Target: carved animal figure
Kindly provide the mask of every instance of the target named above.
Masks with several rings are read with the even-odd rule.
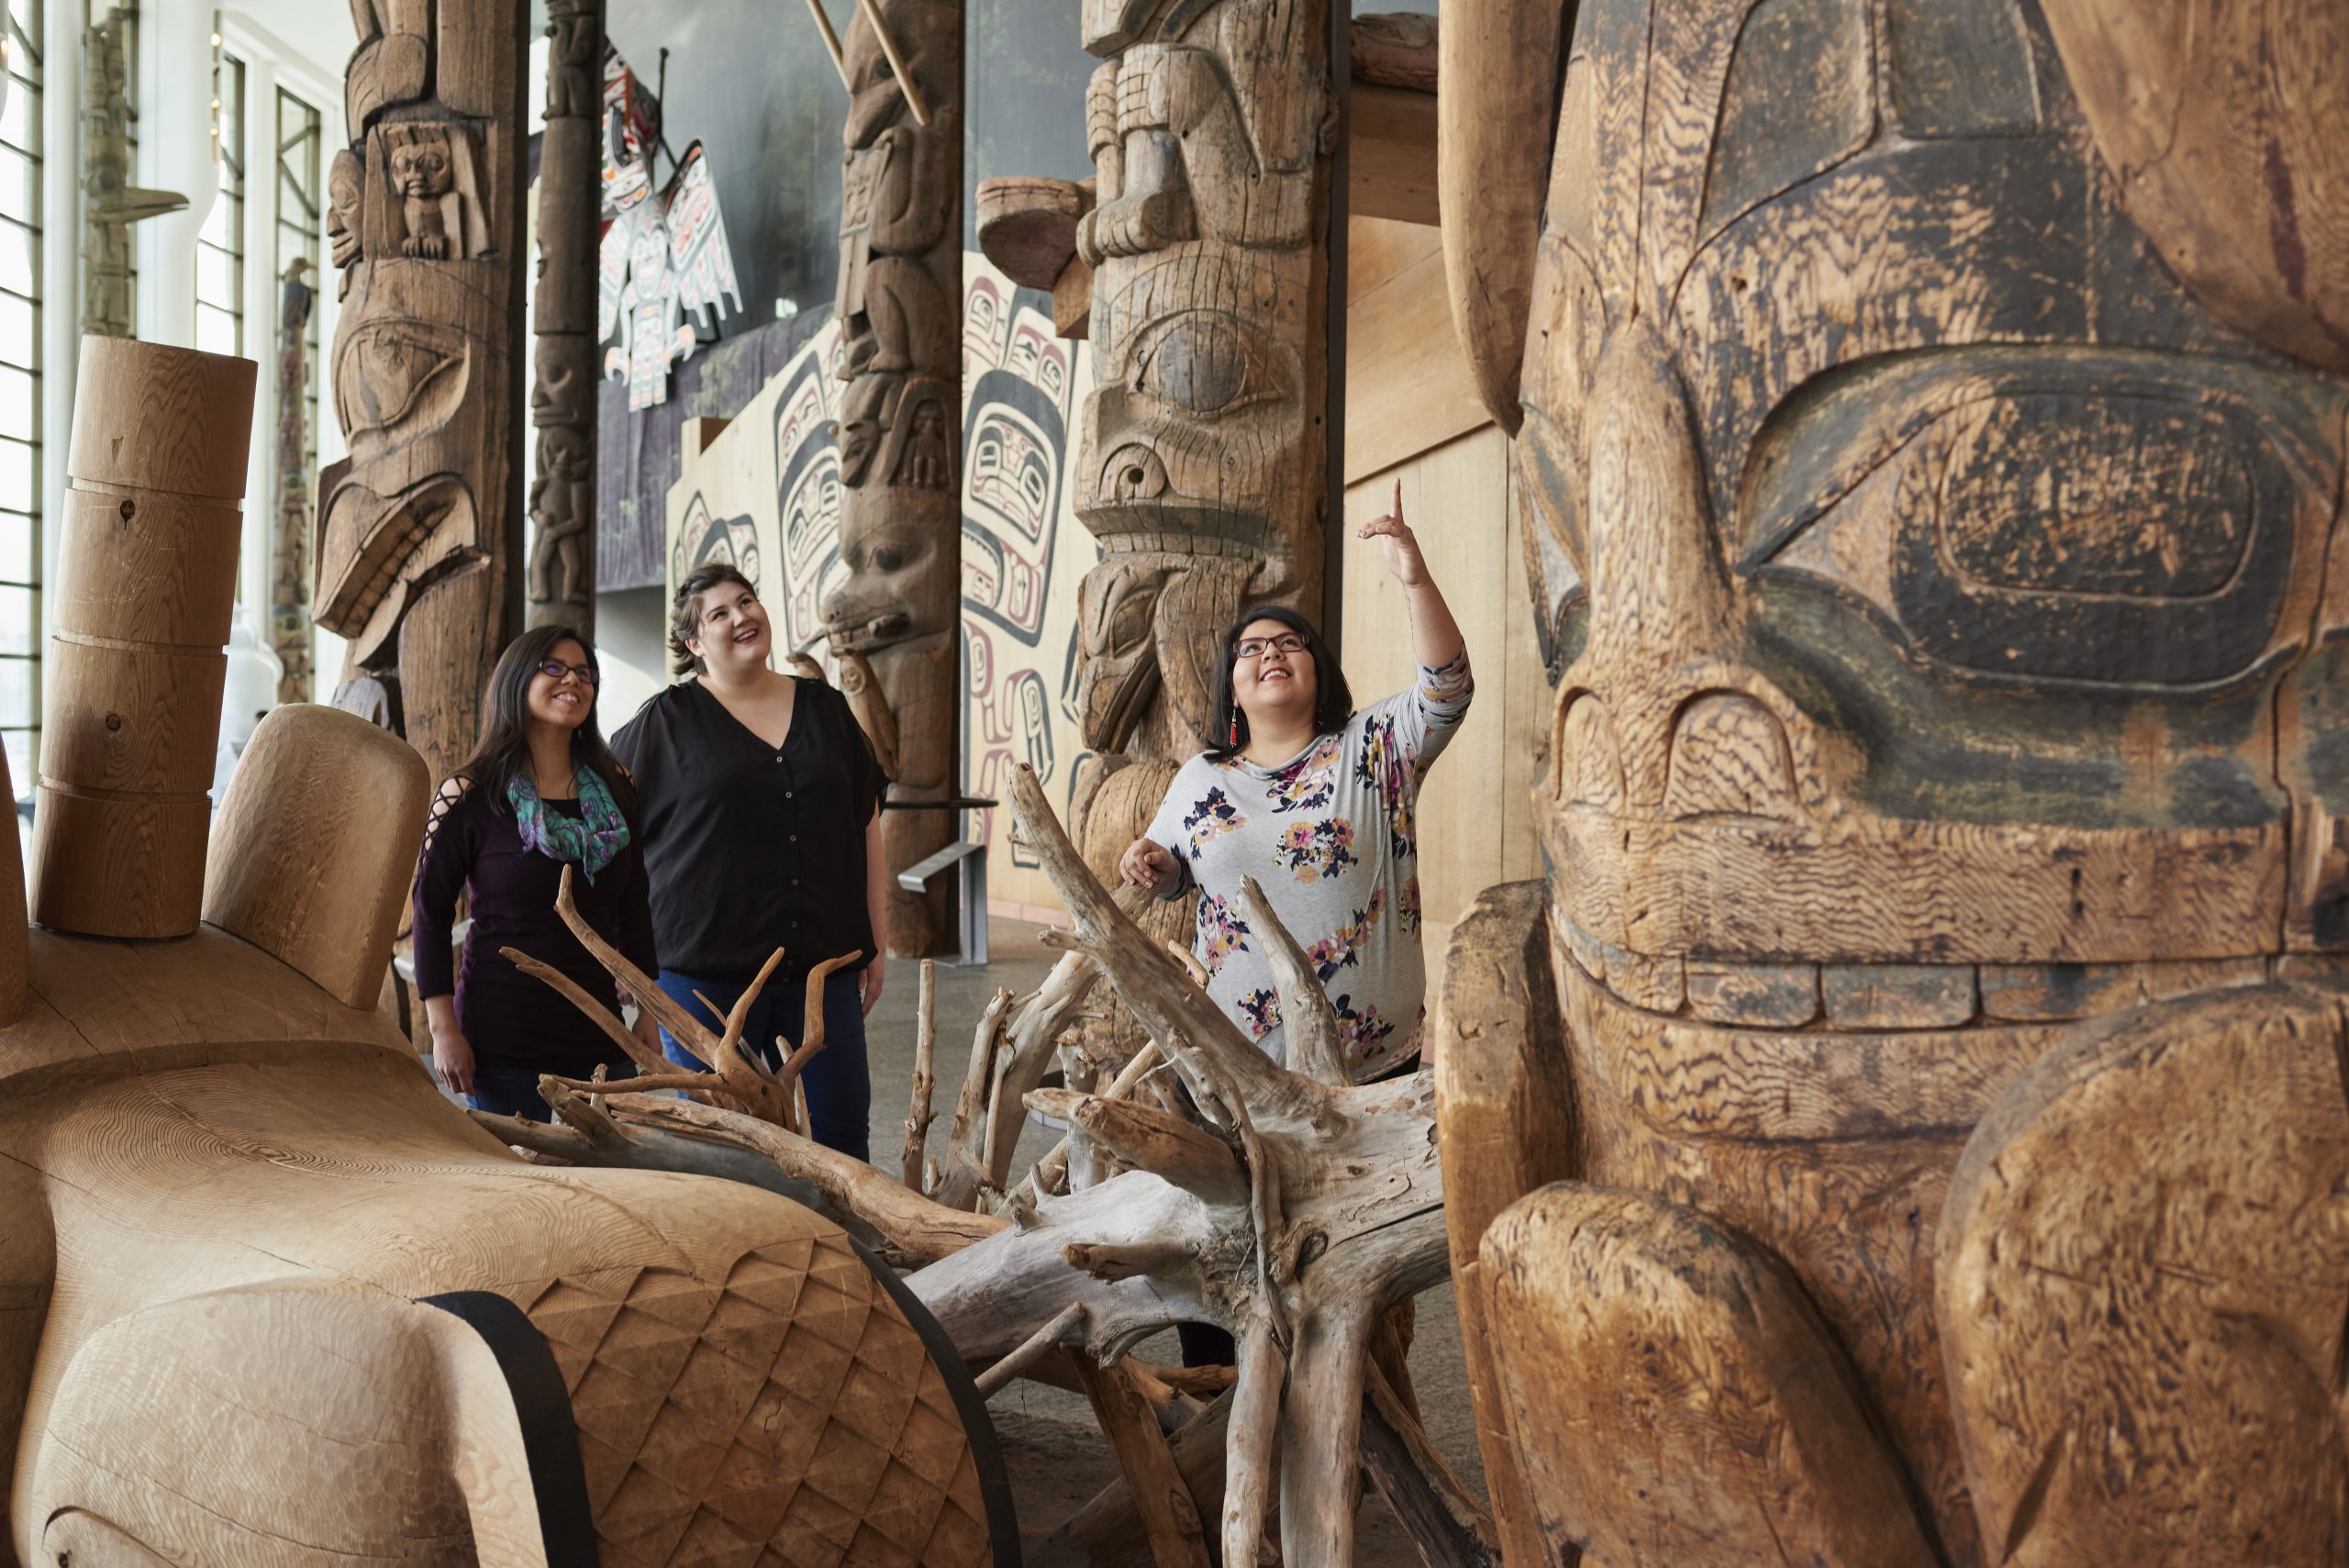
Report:
[[[522,177],[519,77],[511,17],[482,0],[354,0],[361,39],[347,81],[351,146],[337,153],[329,173],[330,230],[343,295],[330,361],[335,408],[351,456],[321,473],[312,600],[317,622],[348,641],[336,699],[395,713],[437,777],[454,767],[475,738],[481,684],[520,606],[509,575],[522,567],[520,495],[509,488],[516,367],[509,353],[508,303],[519,297],[519,246],[510,206],[497,196]]]
[[[440,139],[426,137],[396,142],[392,149],[390,165],[392,181],[403,202],[403,255],[440,261],[451,255],[450,239],[441,208],[444,200],[454,191],[448,143]]]
[[[843,66],[852,93],[844,136],[838,313],[841,334],[841,559],[848,575],[820,611],[834,655],[862,661],[874,686],[866,728],[879,748],[884,731],[895,737],[892,801],[942,801],[952,791],[960,695],[956,682],[961,584],[961,388],[962,10],[958,2],[891,0],[858,13],[843,44]],[[934,953],[952,943],[943,885],[918,895],[892,886],[886,942],[895,954]],[[956,813],[910,809],[884,817],[885,849],[893,873],[919,862],[954,837]],[[885,29],[928,118],[918,116],[881,40]]]
[[[2343,601],[2337,575],[2349,386],[2333,339],[2349,247],[2305,195],[2341,177],[2349,39],[2328,6],[1998,0],[1879,7],[1846,0],[1590,0],[1447,14],[1442,35],[1442,203],[1456,319],[1495,416],[1516,433],[1524,539],[1557,708],[1536,807],[1549,882],[1495,891],[1456,935],[1438,1037],[1449,1218],[1490,1476],[1511,1562],[2097,1565],[2152,1562],[2331,1562],[2349,1537],[2349,1463],[2332,1412],[2349,1266],[2335,1216],[2349,1168],[2342,1065]],[[1520,154],[1555,126],[1546,171]]]

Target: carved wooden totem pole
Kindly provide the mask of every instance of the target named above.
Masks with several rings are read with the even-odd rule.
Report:
[[[595,436],[597,343],[597,253],[601,173],[603,32],[601,0],[551,0],[545,125],[539,170],[539,270],[534,307],[534,379],[530,414],[536,431],[536,475],[531,484],[529,512],[536,531],[529,559],[528,594],[529,624],[566,624],[592,636],[595,606]]]
[[[310,466],[308,333],[316,295],[306,275],[315,270],[307,258],[295,257],[283,276],[278,329],[276,393],[277,517],[273,547],[271,642],[282,668],[276,697],[280,703],[312,701],[312,637],[308,604],[312,480]]]
[[[1850,0],[1584,0],[1577,17],[1531,3],[1445,16],[1443,197],[1458,322],[1497,417],[1516,431],[1530,565],[1558,688],[1551,749],[1535,799],[1550,880],[1492,891],[1455,936],[1438,1034],[1448,1216],[1494,1496],[1517,1563],[1914,1565],[2337,1562],[2349,1534],[2349,1461],[2336,1416],[2349,1270],[2343,949],[2349,943],[2349,605],[2340,562],[2349,372],[2349,239],[2341,226],[2349,39],[2332,6],[2048,0],[1878,6]],[[1522,148],[1555,125],[1551,169],[1522,171]]]
[[[179,193],[129,186],[130,137],[136,116],[129,104],[128,44],[133,12],[117,6],[107,9],[103,19],[84,29],[83,85],[83,293],[81,328],[84,334],[126,338],[134,336],[136,316],[129,224],[185,208],[188,199]]]
[[[503,0],[353,0],[362,40],[349,65],[345,102],[351,144],[333,158],[328,228],[344,295],[332,352],[331,388],[351,457],[323,476],[314,605],[317,621],[350,641],[340,703],[373,707],[384,698],[437,778],[449,773],[474,740],[481,684],[507,635],[516,606],[508,576],[519,553],[520,517],[513,462],[511,314],[519,297],[520,80],[517,57],[519,11]]]
[[[1097,172],[1091,189],[1042,179],[990,181],[981,191],[982,244],[1018,282],[1053,289],[1063,332],[1091,337],[1097,374],[1078,438],[1076,511],[1105,553],[1081,584],[1078,696],[1084,741],[1100,762],[1073,804],[1076,839],[1097,874],[1114,882],[1116,857],[1148,824],[1180,763],[1211,742],[1211,686],[1224,630],[1244,603],[1278,600],[1319,616],[1326,514],[1326,305],[1332,118],[1326,0],[1223,0],[1202,6],[1154,0],[1088,0],[1082,10],[1085,48],[1103,58],[1087,92],[1087,140]],[[1154,936],[1186,942],[1191,898],[1144,914]],[[1106,1055],[1128,1055],[1141,1036],[1127,1027]],[[1085,293],[1089,272],[1089,318],[1069,303]]]
[[[440,1093],[375,1001],[413,868],[430,784],[415,750],[345,712],[282,706],[254,731],[206,844],[204,830],[253,386],[250,362],[92,338],[78,384],[55,675],[29,933],[14,835],[0,836],[0,1471],[9,1484],[0,1564],[65,1565],[463,1563],[489,1568],[883,1562],[966,1568],[1018,1555],[977,1395],[918,1304],[834,1224],[772,1192],[700,1177],[527,1166]]]
[[[866,719],[867,730],[896,735],[893,802],[944,801],[953,791],[959,711],[963,8],[958,0],[885,0],[860,7],[846,38],[841,66],[852,93],[845,136],[837,315],[842,326],[840,374],[845,383],[840,436],[841,495],[841,555],[849,577],[822,606],[828,635],[852,696],[878,695],[889,722]],[[892,953],[934,954],[951,940],[943,885],[916,895],[892,884],[885,940]],[[957,830],[953,811],[895,810],[883,817],[889,868],[894,875],[949,843]]]

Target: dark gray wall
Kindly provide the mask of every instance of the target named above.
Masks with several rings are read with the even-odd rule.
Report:
[[[845,94],[804,5],[774,0],[609,0],[607,34],[646,83],[657,82],[660,48],[670,49],[663,106],[665,139],[676,153],[699,138],[707,150],[746,311],[722,324],[721,335],[732,336],[774,320],[776,298],[793,299],[803,312],[829,308],[837,271],[836,244]],[[852,7],[842,0],[829,0],[836,28],[845,32]],[[665,180],[671,166],[664,158],[658,172]]]

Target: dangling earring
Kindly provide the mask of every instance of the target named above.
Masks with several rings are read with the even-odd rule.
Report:
[[[1240,719],[1236,707],[1232,714],[1230,729],[1230,744],[1236,748],[1240,743]]]

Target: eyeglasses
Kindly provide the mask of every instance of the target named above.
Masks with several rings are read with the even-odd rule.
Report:
[[[1242,639],[1234,644],[1233,651],[1239,661],[1254,661],[1269,649],[1292,657],[1304,651],[1308,645],[1303,638],[1294,633],[1286,633],[1271,638],[1254,638]]]
[[[550,660],[536,666],[537,672],[560,684],[566,675],[575,675],[584,685],[594,687],[598,684],[598,673],[593,665],[571,665],[558,660]]]

